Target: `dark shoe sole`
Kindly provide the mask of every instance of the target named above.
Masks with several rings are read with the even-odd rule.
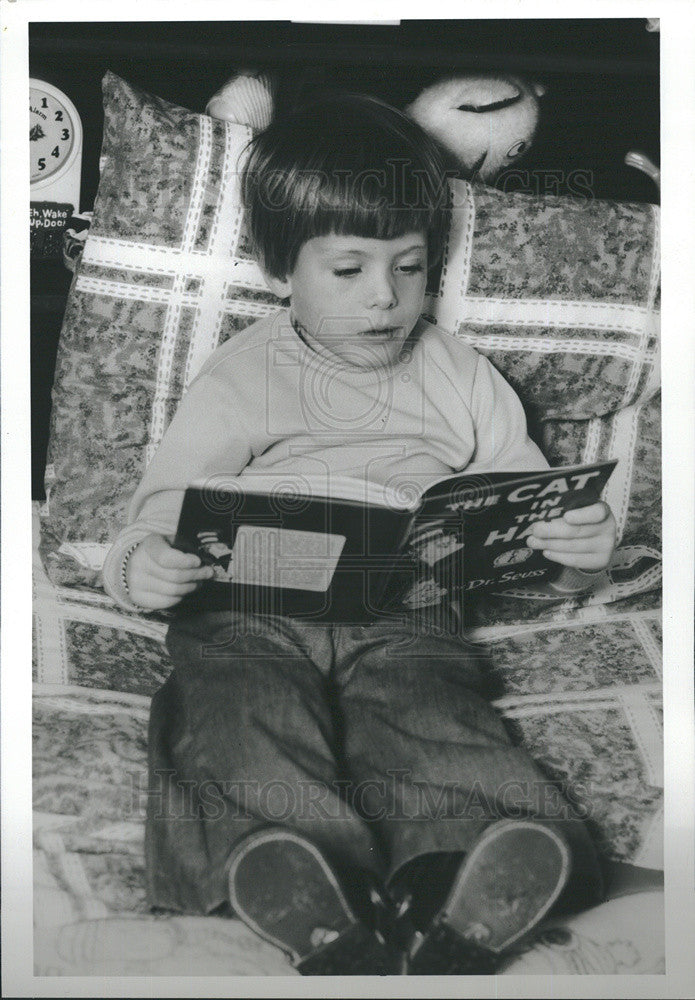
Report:
[[[304,975],[387,974],[393,972],[393,960],[383,942],[356,917],[331,867],[317,847],[301,836],[281,829],[266,829],[250,835],[233,850],[229,863],[229,890],[232,909],[256,934],[285,951],[293,965]]]
[[[418,936],[411,951],[410,974],[485,974],[494,972],[510,949],[534,929],[556,902],[567,882],[571,865],[570,851],[564,840],[554,829],[532,821],[502,820],[485,830],[463,862],[445,902],[426,934]]]

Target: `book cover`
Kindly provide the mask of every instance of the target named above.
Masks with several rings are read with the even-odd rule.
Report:
[[[422,565],[417,588],[403,599],[406,606],[418,607],[442,599],[444,594],[455,595],[493,589],[499,591],[550,582],[562,572],[563,566],[545,558],[539,550],[530,548],[525,542],[535,522],[551,520],[562,516],[566,510],[597,502],[617,462],[613,460],[592,465],[545,469],[535,473],[496,473],[450,477],[426,491],[407,542],[411,556]]]
[[[425,607],[462,593],[508,589],[552,580],[563,568],[524,543],[535,521],[560,517],[565,510],[597,501],[616,461],[559,469],[479,475],[456,474],[436,482],[417,499],[406,504],[395,492],[356,480],[332,480],[330,498],[325,484],[301,478],[301,486],[288,489],[278,477],[262,475],[192,484],[185,494],[174,544],[184,551],[195,553],[215,570],[214,578],[183,604],[194,609],[230,608],[247,613],[289,615],[322,622],[362,623],[372,621],[385,614]]]
[[[330,486],[344,495],[327,498],[325,482],[298,476],[300,487],[289,488],[283,478],[258,475],[225,482],[194,484],[186,490],[174,545],[182,550],[195,553],[216,571],[213,580],[184,603],[191,608],[231,608],[248,613],[287,615],[318,621],[368,622],[383,614],[384,596],[400,562],[411,575],[415,571],[403,547],[415,513],[399,502],[394,493],[356,480],[335,479]]]

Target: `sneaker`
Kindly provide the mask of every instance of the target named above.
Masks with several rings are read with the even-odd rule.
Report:
[[[454,879],[446,900],[426,931],[415,933],[409,952],[409,974],[490,974],[496,971],[512,947],[516,945],[537,926],[558,899],[568,880],[571,864],[570,852],[565,840],[553,828],[533,821],[501,820],[487,828],[464,859]]]
[[[395,958],[387,947],[382,935],[362,922],[352,909],[334,871],[318,848],[303,836],[281,828],[269,828],[252,833],[233,850],[229,862],[229,887],[230,901],[235,914],[260,936],[283,950],[300,973],[304,975],[369,974],[385,975],[395,972]]]

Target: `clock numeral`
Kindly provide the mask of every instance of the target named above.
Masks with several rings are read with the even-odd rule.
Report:
[[[62,130],[62,134],[61,139],[64,141],[69,139],[70,138],[70,134],[69,130],[66,128]]]
[[[44,170],[46,166],[45,157],[41,157],[38,161],[38,169],[40,170]]]
[[[55,115],[55,120],[58,121],[62,121],[63,119],[63,112],[60,110],[56,110]]]
[[[42,108],[46,108],[48,107],[47,98],[43,97],[45,98],[42,98],[42,105],[41,103]]]
[[[59,146],[57,146],[52,150],[51,154],[53,157],[58,158],[60,157],[60,150]]]

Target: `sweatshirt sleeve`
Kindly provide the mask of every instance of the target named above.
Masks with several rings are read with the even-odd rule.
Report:
[[[537,471],[548,467],[548,462],[538,447],[528,436],[526,418],[521,402],[515,392],[502,376],[484,356],[479,355],[472,387],[470,408],[476,430],[476,446],[470,463],[466,468],[466,472],[521,471]]]
[[[248,464],[252,456],[249,434],[234,406],[232,386],[213,374],[207,374],[195,380],[184,397],[128,507],[126,527],[117,536],[106,558],[102,572],[104,589],[120,605],[130,610],[135,609],[124,586],[122,571],[126,558],[136,545],[151,533],[158,533],[172,540],[175,533],[185,490],[191,482],[216,473],[236,475]]]

